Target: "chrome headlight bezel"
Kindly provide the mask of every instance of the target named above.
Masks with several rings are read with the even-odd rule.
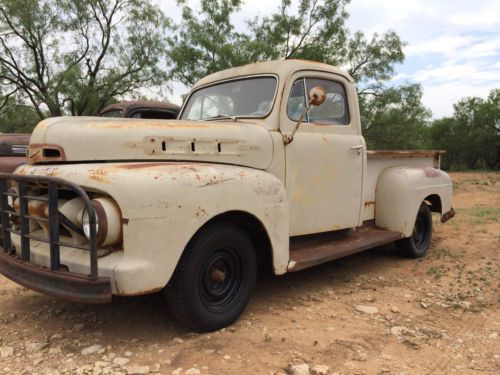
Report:
[[[91,200],[94,208],[96,217],[96,245],[101,246],[116,245],[122,241],[122,221],[121,210],[113,199],[109,197],[102,197]],[[82,227],[85,237],[90,241],[90,219],[87,209],[82,210]]]

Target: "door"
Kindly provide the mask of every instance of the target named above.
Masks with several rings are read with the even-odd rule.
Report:
[[[364,142],[361,136],[354,89],[341,77],[320,72],[294,76],[287,85],[288,98],[284,103],[281,118],[281,131],[290,134],[306,105],[306,95],[313,86],[322,86],[326,91],[326,101],[320,106],[313,106],[307,114],[295,134],[292,142],[285,147],[286,163],[286,185],[290,207],[290,235],[295,236],[336,230],[359,226],[362,188],[363,148]],[[355,98],[349,103],[349,97]],[[346,93],[346,88],[353,90]]]

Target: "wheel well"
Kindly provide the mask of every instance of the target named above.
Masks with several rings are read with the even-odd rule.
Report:
[[[433,212],[442,213],[442,209],[441,198],[436,194],[432,194],[434,195],[430,195],[423,200],[430,206],[431,212]]]
[[[206,223],[200,229],[214,222],[218,222],[223,221],[237,224],[241,228],[247,233],[254,246],[256,253],[258,263],[267,267],[272,268],[273,264],[272,257],[272,248],[270,240],[265,228],[258,218],[244,211],[230,211],[218,215],[212,218]]]

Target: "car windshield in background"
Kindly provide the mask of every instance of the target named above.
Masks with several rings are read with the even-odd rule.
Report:
[[[113,110],[105,112],[100,115],[100,117],[107,117],[118,118],[122,118],[123,116],[123,111],[119,109],[117,110]]]
[[[267,116],[270,112],[272,108],[276,90],[277,80],[275,77],[256,77],[231,81],[212,85],[195,91],[189,98],[181,117],[181,119],[188,120],[214,120],[226,118],[235,118],[239,117],[252,118],[262,118]]]

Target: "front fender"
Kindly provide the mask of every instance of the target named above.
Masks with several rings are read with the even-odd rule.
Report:
[[[430,197],[437,195],[441,203],[440,212],[442,214],[451,211],[452,181],[448,174],[438,169],[427,167],[423,168],[407,167],[392,167],[384,170],[378,178],[376,192],[375,222],[378,227],[389,230],[401,232],[405,237],[409,237],[412,233],[417,213],[422,202]]]
[[[123,232],[124,252],[114,270],[114,277],[118,294],[125,295],[141,294],[161,288],[167,284],[187,244],[200,227],[216,216],[229,211],[241,211],[251,214],[260,221],[267,232],[272,246],[274,270],[278,274],[285,273],[289,259],[288,246],[288,204],[283,183],[270,173],[249,168],[229,165],[179,162],[161,162],[149,163],[132,163],[86,164],[43,166],[28,165],[20,168],[16,173],[46,174],[66,179],[78,184],[85,189],[103,192],[114,198],[121,210],[124,219]]]

